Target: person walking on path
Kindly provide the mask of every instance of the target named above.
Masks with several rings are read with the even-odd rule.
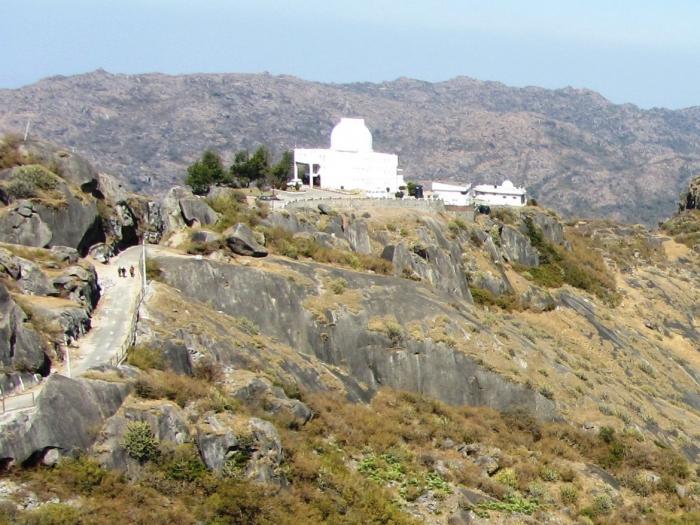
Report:
[[[118,268],[118,276],[121,278],[123,275],[123,269],[120,265]]]
[[[133,265],[131,265],[130,268],[129,273],[130,271],[130,275],[132,278],[135,277],[135,269]]]

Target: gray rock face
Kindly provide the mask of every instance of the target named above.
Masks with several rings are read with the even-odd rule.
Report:
[[[501,247],[503,252],[509,261],[530,267],[534,267],[539,265],[539,255],[536,249],[532,247],[528,238],[517,230],[509,225],[504,225],[500,233]]]
[[[10,210],[0,217],[0,240],[9,243],[35,247],[46,247],[51,243],[53,235],[51,230],[36,211],[33,204],[28,201],[21,201],[8,209]]]
[[[216,242],[221,239],[221,235],[218,233],[206,230],[198,230],[191,232],[190,239],[195,242],[207,243]]]
[[[363,382],[372,392],[383,386],[420,392],[452,404],[485,405],[501,410],[521,408],[547,420],[555,417],[554,403],[538,393],[522,385],[512,383],[479,365],[476,361],[457,350],[429,339],[406,341],[397,349],[385,335],[367,330],[369,317],[391,313],[405,322],[424,318],[426,312],[451,314],[445,303],[426,295],[422,286],[408,280],[335,269],[330,273],[333,278],[342,277],[352,287],[363,291],[365,297],[362,313],[328,313],[330,324],[321,327],[309,312],[299,307],[310,293],[309,289],[281,275],[247,267],[232,266],[211,261],[184,260],[158,256],[157,260],[164,272],[166,281],[182,291],[183,295],[212,303],[228,314],[252,320],[260,329],[301,352],[315,354],[321,361],[344,368],[355,380]],[[294,268],[313,277],[315,265],[295,263]],[[228,282],[233,293],[220,285],[222,281]],[[479,330],[479,323],[474,319],[475,328]],[[373,288],[382,292],[372,293]]]
[[[544,238],[555,245],[563,245],[565,241],[563,225],[555,218],[543,212],[537,211],[529,214],[534,224],[541,229]],[[526,235],[526,231],[520,230]]]
[[[0,458],[6,461],[21,463],[32,458],[40,460],[44,453],[51,449],[59,449],[64,455],[73,455],[86,450],[91,446],[96,436],[95,429],[118,410],[130,389],[129,384],[81,379],[70,379],[60,375],[52,375],[47,380],[37,399],[35,411],[19,415],[10,423],[6,424],[0,437]]]
[[[53,255],[61,262],[67,262],[71,264],[77,263],[80,255],[76,249],[69,247],[56,245],[58,246],[52,246],[50,249]]]
[[[359,253],[368,254],[372,252],[369,234],[366,222],[362,220],[354,220],[349,225],[345,233],[346,238],[352,248],[352,250]]]
[[[55,207],[41,204],[35,206],[36,212],[52,233],[51,245],[59,245],[72,247],[82,254],[86,254],[91,245],[105,240],[101,219],[97,209],[96,201],[92,199],[82,201],[75,197],[69,190],[65,189],[64,194],[67,205]]]
[[[60,174],[63,179],[87,192],[91,192],[98,187],[98,175],[96,171],[88,161],[81,156],[75,153],[43,141],[33,140],[29,140],[20,147],[20,152],[25,155],[32,157],[43,165],[55,167],[55,172]]]
[[[97,175],[98,187],[99,191],[103,196],[106,199],[116,204],[122,203],[126,203],[129,197],[129,192],[125,185],[115,177],[104,173],[100,173]]]
[[[4,367],[32,371],[44,371],[47,367],[47,360],[44,345],[39,335],[32,326],[26,323],[27,317],[23,310],[14,302],[4,285],[0,284],[0,362]]]
[[[182,214],[179,202],[180,198],[190,198],[194,195],[187,189],[179,186],[175,186],[168,191],[163,197],[159,204],[164,232],[177,231],[187,226]]]
[[[490,272],[480,271],[470,273],[469,277],[469,281],[472,286],[487,290],[496,296],[504,294],[512,291],[511,287],[508,281],[499,275],[495,275]]]
[[[102,428],[99,439],[92,445],[92,452],[96,455],[99,462],[107,468],[128,471],[130,467],[136,466],[137,462],[129,457],[123,445],[125,434],[127,433],[129,424],[133,422],[146,422],[158,441],[166,441],[178,445],[190,441],[190,431],[185,413],[177,404],[163,400],[157,404],[132,402],[123,407],[118,412],[107,420]]]
[[[258,243],[251,229],[242,223],[238,223],[223,232],[223,236],[227,245],[234,253],[245,256],[262,257],[267,256],[268,253],[266,249]]]
[[[235,473],[249,480],[269,484],[281,484],[285,482],[280,468],[283,457],[279,434],[271,423],[255,418],[246,419],[226,413],[218,414],[209,413],[197,426],[196,442],[204,463],[217,474],[228,475]]]
[[[193,196],[193,197],[182,198],[179,200],[179,204],[185,223],[189,226],[193,226],[195,223],[199,225],[210,225],[216,223],[219,218],[219,216],[205,201],[198,197]]]
[[[522,295],[521,300],[524,306],[533,311],[538,312],[550,311],[555,308],[556,302],[550,293],[546,290],[532,286]]]
[[[8,250],[0,248],[0,271],[16,281],[22,293],[30,295],[55,295],[55,291],[50,284],[47,278],[36,263],[15,255]]]
[[[98,283],[97,274],[93,266],[75,265],[64,269],[59,276],[52,281],[53,286],[60,296],[66,298],[70,299],[84,306],[88,312],[92,312],[98,301],[100,296],[100,288]]]
[[[311,409],[305,404],[295,399],[290,399],[281,388],[273,386],[271,382],[265,378],[244,370],[236,370],[227,374],[223,385],[224,391],[233,397],[245,402],[248,406],[255,406],[266,412],[277,415],[282,414],[296,426],[301,426],[308,422],[312,415]]]

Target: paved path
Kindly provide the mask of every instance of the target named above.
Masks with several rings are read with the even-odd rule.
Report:
[[[101,297],[91,319],[91,328],[86,335],[77,341],[77,348],[69,348],[71,365],[71,377],[77,377],[92,367],[107,363],[115,356],[129,335],[137,299],[141,284],[140,261],[142,246],[135,246],[127,249],[111,260],[109,264],[96,263],[95,267],[101,289]],[[11,396],[6,398],[0,412],[9,412],[33,407],[35,398],[41,390],[44,383],[40,383],[25,393]],[[136,271],[135,277],[120,278],[117,271],[120,266],[128,268],[133,265]],[[59,373],[68,375],[67,363],[64,363]]]
[[[69,348],[71,360],[71,374],[74,378],[92,367],[107,363],[115,356],[129,335],[137,297],[141,287],[140,259],[142,246],[133,246],[122,252],[107,264],[96,263],[95,267],[97,271],[102,294],[91,320],[91,330],[77,341],[78,349]],[[136,270],[135,277],[118,277],[118,268],[122,266],[128,269],[133,265]]]

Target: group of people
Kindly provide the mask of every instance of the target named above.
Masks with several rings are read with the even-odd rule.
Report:
[[[120,267],[122,266],[118,267],[118,273],[119,277],[127,277],[127,271],[126,267]],[[135,277],[135,266],[131,265],[128,271],[131,277]]]

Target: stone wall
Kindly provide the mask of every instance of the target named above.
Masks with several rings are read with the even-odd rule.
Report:
[[[421,209],[437,211],[445,211],[444,204],[440,201],[431,201],[423,199],[382,199],[360,198],[350,198],[340,197],[338,198],[305,198],[284,203],[278,201],[273,204],[273,208],[303,208],[307,207],[316,208],[319,204],[323,204],[333,208],[349,208],[353,209],[380,208],[400,208]]]

